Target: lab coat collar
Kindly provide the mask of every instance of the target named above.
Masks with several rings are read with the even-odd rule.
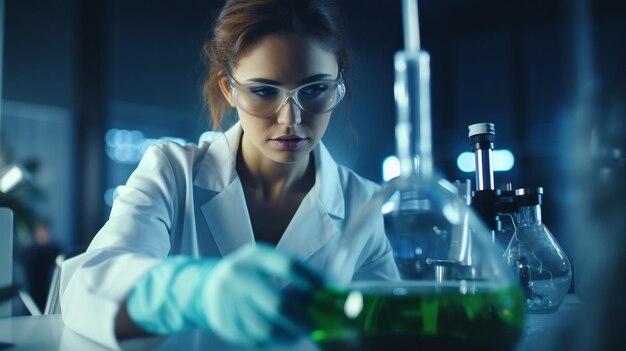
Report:
[[[196,174],[204,176],[194,178],[194,185],[203,188],[217,192],[221,192],[233,183],[238,177],[235,167],[237,152],[243,132],[239,121],[237,122],[209,146],[212,157],[201,165],[200,168],[206,168],[205,172],[201,170]],[[315,183],[312,190],[317,196],[327,212],[333,216],[340,219],[344,217],[345,210],[343,193],[337,165],[324,144],[321,141],[313,151],[316,173]],[[212,174],[208,178],[206,174]]]
[[[205,157],[199,167],[194,180],[194,185],[208,190],[220,192],[230,185],[237,177],[235,166],[237,153],[242,133],[239,121],[234,126],[227,130],[223,135],[212,142],[209,146],[208,152],[211,157]]]
[[[208,190],[215,194],[200,207],[222,256],[226,255],[254,239],[250,220],[241,183],[235,168],[236,156],[242,133],[241,124],[238,122],[221,137],[211,143],[208,150],[210,154],[200,166],[197,175],[203,175],[194,179],[194,185]],[[300,253],[300,258],[306,258],[329,240],[338,231],[332,219],[343,219],[345,212],[344,197],[337,165],[321,141],[313,151],[316,173],[315,184],[298,209],[277,247]],[[306,231],[312,234],[303,236],[291,233],[295,231]],[[321,228],[314,228],[315,224],[321,224]],[[317,218],[317,221],[309,222],[311,218]]]

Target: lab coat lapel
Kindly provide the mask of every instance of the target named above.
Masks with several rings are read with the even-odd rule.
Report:
[[[254,241],[253,232],[241,184],[237,176],[231,184],[217,194],[210,200],[200,207],[214,240],[222,256],[225,256],[244,245]]]
[[[316,178],[314,186],[304,199],[277,245],[277,248],[293,253],[304,261],[325,245],[340,232],[339,225],[345,214],[344,198],[337,166],[325,146],[321,143],[313,151],[316,170]]]
[[[225,256],[247,243],[254,242],[253,233],[241,182],[235,171],[235,160],[241,134],[241,129],[238,123],[226,132],[224,136],[214,141],[209,148],[210,156],[204,166],[206,170],[199,170],[198,174],[203,175],[194,181],[195,185],[215,192],[214,196],[201,206],[202,213],[221,255]]]
[[[307,259],[329,242],[335,235],[339,234],[339,230],[333,219],[325,209],[318,198],[309,193],[305,198],[287,228],[277,245],[277,248],[291,253],[303,260]]]

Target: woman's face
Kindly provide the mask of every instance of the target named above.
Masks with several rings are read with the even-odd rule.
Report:
[[[231,73],[233,79],[240,85],[253,84],[257,85],[270,84],[290,90],[307,83],[322,80],[332,81],[336,79],[339,73],[337,60],[334,54],[321,46],[314,40],[292,35],[281,35],[277,34],[263,37],[242,56]],[[259,117],[245,111],[241,108],[237,108],[240,121],[243,130],[242,145],[244,156],[263,157],[279,163],[294,163],[300,161],[304,162],[308,160],[308,155],[321,139],[329,123],[331,112],[320,114],[309,114],[301,110],[292,99],[288,99],[283,107],[274,113],[264,117]],[[226,78],[221,83],[224,94],[231,105],[237,107]],[[262,89],[258,94],[263,94]]]

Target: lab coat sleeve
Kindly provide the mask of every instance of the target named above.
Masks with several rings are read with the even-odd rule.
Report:
[[[156,264],[168,255],[170,248],[169,232],[177,216],[175,212],[177,197],[175,174],[164,151],[158,146],[152,146],[146,153],[125,186],[118,188],[119,195],[114,203],[109,220],[97,234],[86,252],[65,262],[62,269],[60,296],[63,319],[66,326],[76,332],[108,347],[118,349],[119,345],[114,334],[114,319],[120,305],[136,282]]]

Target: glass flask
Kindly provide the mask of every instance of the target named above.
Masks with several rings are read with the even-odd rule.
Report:
[[[517,216],[519,224],[504,254],[505,261],[517,274],[524,298],[526,311],[530,313],[548,313],[557,311],[569,289],[571,281],[571,267],[567,257],[548,229],[543,223],[541,217],[541,197],[543,193],[542,187],[534,189],[516,189],[516,197],[520,204],[520,210]]]
[[[491,234],[467,203],[471,196],[458,192],[457,187],[437,175],[433,168],[432,155],[429,82],[429,56],[409,40],[408,49],[395,55],[396,79],[394,89],[397,108],[396,143],[401,175],[384,184],[344,227],[338,242],[338,249],[328,272],[332,282],[330,287],[314,295],[309,310],[315,326],[311,337],[322,350],[472,350],[510,350],[515,347],[524,323],[524,308],[521,291],[516,279],[491,240]],[[390,244],[396,269],[393,277],[380,278],[375,276],[353,281],[352,273],[360,268],[359,254],[370,242],[373,233]],[[409,5],[416,6],[417,1],[404,0],[403,15],[417,19],[417,11],[411,16]],[[405,27],[405,41],[409,32],[415,34],[418,30]]]
[[[453,185],[443,180],[433,182],[416,174],[408,179],[397,178],[389,182],[365,207],[357,222],[343,235],[336,261],[338,269],[332,274],[336,279],[333,287],[314,296],[311,311],[316,327],[312,337],[323,350],[377,350],[388,349],[445,350],[449,349],[482,350],[510,350],[515,347],[524,323],[524,308],[521,291],[512,273],[504,263],[490,238],[490,233],[474,213],[458,196]],[[381,215],[400,276],[395,281],[373,280],[352,282],[341,274],[357,263],[346,258],[349,252],[363,246],[363,233],[377,224]]]

